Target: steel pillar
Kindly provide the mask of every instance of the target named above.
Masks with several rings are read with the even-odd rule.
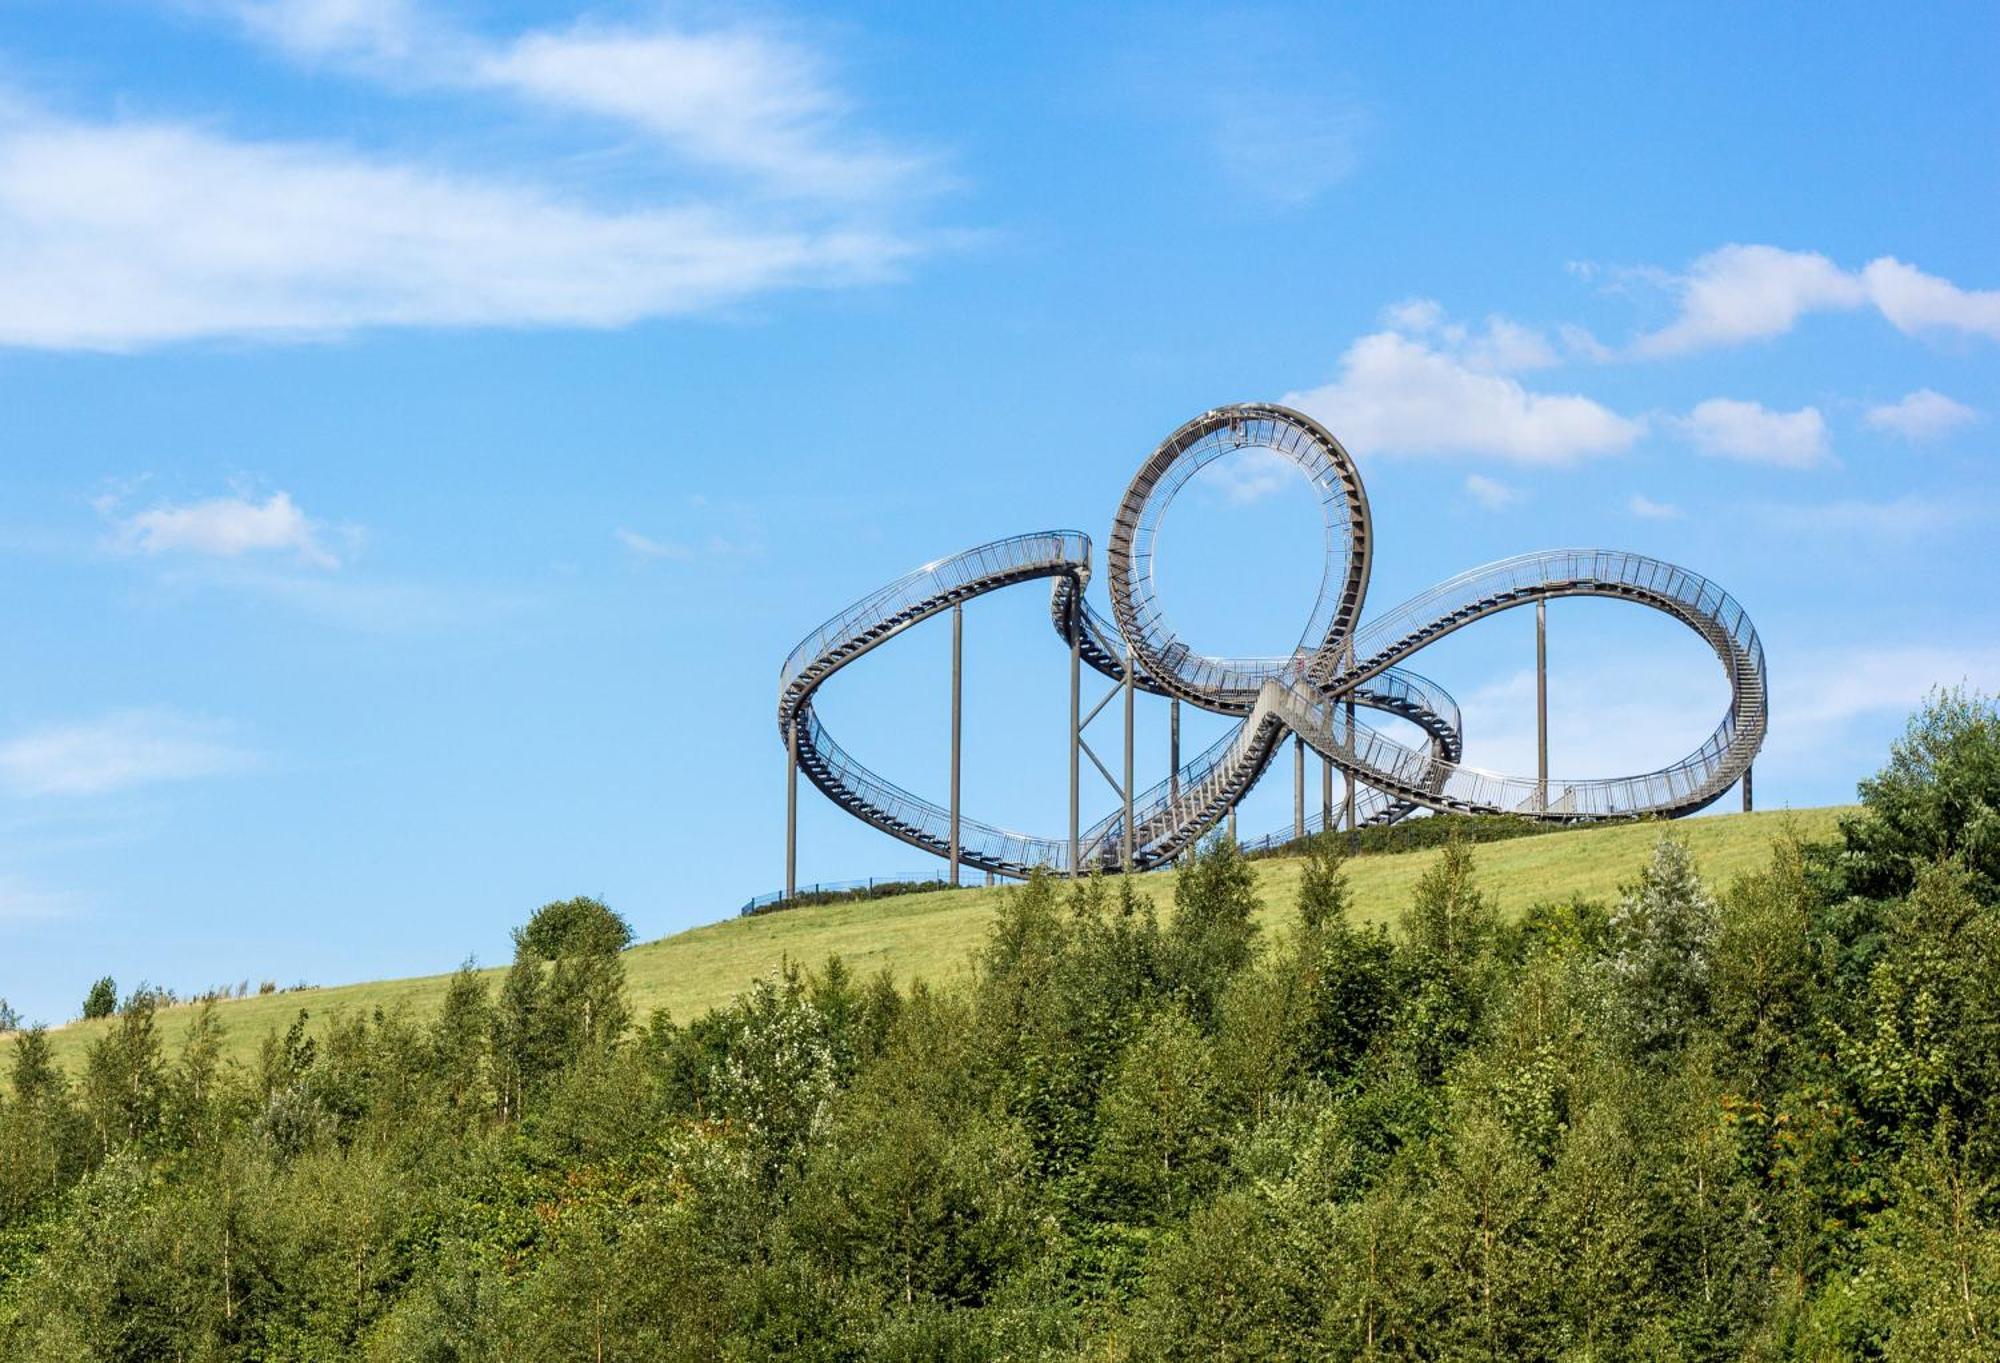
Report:
[[[1333,763],[1322,755],[1321,761],[1322,769],[1322,832],[1329,833],[1335,828],[1333,793]]]
[[[1348,692],[1348,763],[1341,773],[1349,778],[1346,789],[1346,818],[1348,822],[1348,851],[1351,855],[1362,848],[1362,831],[1356,827],[1356,814],[1354,810],[1354,752],[1356,748],[1354,741],[1354,692],[1351,688]],[[1354,636],[1348,636],[1348,674],[1354,673]]]
[[[1169,777],[1170,799],[1177,801],[1179,790],[1180,750],[1180,700],[1174,697],[1170,702],[1170,758]]]
[[[1080,750],[1081,728],[1080,691],[1080,626],[1078,606],[1079,591],[1072,591],[1069,609],[1069,623],[1072,646],[1070,651],[1069,772],[1069,869],[1072,876],[1080,875]]]
[[[1237,842],[1237,808],[1232,804],[1228,814],[1228,835],[1232,843]]]
[[[1345,819],[1349,832],[1349,848],[1350,854],[1359,852],[1359,832],[1357,822],[1357,802],[1356,779],[1351,765],[1345,772]],[[1356,747],[1355,738],[1355,703],[1350,694],[1345,706],[1346,728],[1346,741],[1350,762],[1354,759]]]
[[[1537,716],[1537,782],[1538,808],[1545,813],[1548,806],[1548,732],[1546,622],[1546,598],[1538,598],[1536,605],[1536,694]]]
[[[797,783],[798,749],[795,719],[787,728],[786,856],[785,893],[788,900],[796,897],[797,805]]]
[[[1133,870],[1134,842],[1133,814],[1134,772],[1134,707],[1135,689],[1134,684],[1135,666],[1132,651],[1128,644],[1126,651],[1123,683],[1124,695],[1123,839],[1122,872],[1130,875]]]
[[[1294,736],[1294,840],[1300,840],[1305,836],[1304,792],[1305,788],[1305,746],[1301,737]]]
[[[1752,780],[1753,770],[1752,766],[1746,766],[1741,782],[1742,798],[1742,808],[1745,813],[1753,812],[1753,797]]]
[[[954,604],[952,615],[950,770],[949,882],[954,888],[960,884],[961,830],[962,650],[963,626],[962,604]]]

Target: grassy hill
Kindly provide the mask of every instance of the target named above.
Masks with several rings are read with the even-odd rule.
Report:
[[[1000,889],[979,888],[794,910],[702,926],[632,948],[626,956],[629,993],[638,1017],[662,1007],[683,1021],[720,1005],[786,958],[815,966],[836,953],[863,975],[888,966],[899,979],[947,980],[965,970],[969,953],[981,940]],[[1479,846],[1474,850],[1482,888],[1510,915],[1540,900],[1615,896],[1621,883],[1633,880],[1661,825],[1639,824],[1565,830]],[[448,973],[232,1000],[220,1009],[231,1053],[248,1060],[267,1031],[285,1028],[303,1007],[319,1017],[333,1010],[405,1010],[412,1018],[426,1018],[442,997]],[[1809,839],[1830,835],[1844,807],[1703,817],[1673,826],[1688,839],[1705,878],[1717,887],[1767,861],[1769,843],[1788,823]],[[1358,857],[1347,867],[1354,903],[1364,919],[1392,921],[1406,904],[1412,884],[1439,854],[1431,850]],[[1256,862],[1267,930],[1289,922],[1300,868],[1296,859],[1274,858]],[[86,1045],[109,1024],[77,1022],[50,1032],[56,1056],[74,1071],[80,1067]],[[160,1013],[161,1035],[173,1053],[194,1009],[183,1005]],[[1172,904],[1172,871],[1141,876],[1139,886],[1163,911]],[[486,971],[496,982],[503,968]]]

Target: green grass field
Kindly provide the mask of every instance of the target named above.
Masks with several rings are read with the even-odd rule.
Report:
[[[898,979],[946,980],[965,972],[971,952],[983,938],[999,889],[980,888],[801,909],[707,925],[634,947],[626,955],[629,992],[638,1017],[662,1007],[682,1021],[721,1005],[786,958],[815,967],[836,953],[862,975],[889,967]],[[1638,824],[1559,831],[1474,848],[1480,884],[1506,914],[1516,914],[1536,902],[1575,895],[1608,899],[1635,877],[1662,825]],[[229,1051],[247,1061],[267,1032],[287,1026],[301,1007],[319,1018],[334,1010],[404,1010],[411,1018],[426,1018],[442,996],[448,973],[237,999],[221,1006]],[[1690,845],[1708,882],[1717,888],[1766,863],[1771,841],[1790,823],[1805,838],[1829,837],[1844,809],[1839,807],[1699,818],[1672,826]],[[1347,867],[1354,903],[1363,919],[1393,921],[1407,901],[1412,884],[1440,853],[1430,850],[1359,857]],[[1255,862],[1267,929],[1283,925],[1290,917],[1300,868],[1295,859],[1274,858]],[[108,1024],[75,1022],[50,1033],[55,1053],[73,1071],[80,1068],[85,1047]],[[160,1013],[161,1034],[171,1054],[194,1010],[184,1005]],[[1164,911],[1172,904],[1172,872],[1140,877],[1142,890]]]

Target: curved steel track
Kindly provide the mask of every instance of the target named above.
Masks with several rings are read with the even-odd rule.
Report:
[[[1129,658],[1133,687],[1241,721],[1172,776],[1132,798],[1131,868],[1161,866],[1197,840],[1248,795],[1290,733],[1363,786],[1360,819],[1387,822],[1417,810],[1516,814],[1557,823],[1693,813],[1739,781],[1761,746],[1767,725],[1767,682],[1762,644],[1742,607],[1714,583],[1688,570],[1642,555],[1610,550],[1558,550],[1527,554],[1464,573],[1362,623],[1373,545],[1365,489],[1344,447],[1312,419],[1273,404],[1246,404],[1205,412],[1168,437],[1140,469],[1119,505],[1108,555],[1111,620],[1089,607],[1090,540],[1082,531],[1056,530],[995,541],[927,564],[851,605],[802,640],[781,668],[777,721],[805,776],[835,803],[882,832],[943,858],[951,851],[951,811],[874,774],[839,746],[813,711],[814,694],[840,669],[906,629],[980,595],[1032,581],[1051,580],[1050,610],[1057,632],[1098,673],[1122,683]],[[1555,780],[1503,776],[1463,764],[1462,717],[1448,692],[1403,666],[1419,650],[1479,619],[1535,602],[1574,595],[1624,600],[1662,612],[1693,630],[1713,651],[1730,685],[1731,703],[1705,744],[1658,771],[1627,777]],[[1300,468],[1318,491],[1326,521],[1326,566],[1318,601],[1298,645],[1287,655],[1221,659],[1198,653],[1172,630],[1152,586],[1154,539],[1171,497],[1209,462],[1251,446],[1272,451]],[[960,862],[1004,875],[1125,866],[1124,807],[1082,833],[1073,867],[1068,838],[1034,836],[960,817]],[[1347,714],[1349,704],[1410,722],[1424,736],[1413,747]]]

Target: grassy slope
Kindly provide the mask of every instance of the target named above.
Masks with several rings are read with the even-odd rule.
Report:
[[[639,1017],[663,1006],[681,1021],[723,1004],[786,957],[814,967],[836,953],[860,974],[890,967],[900,981],[920,976],[937,982],[963,972],[985,930],[998,890],[972,889],[797,910],[703,926],[633,948],[626,957],[630,994]],[[1574,894],[1607,899],[1634,877],[1661,829],[1656,825],[1621,825],[1544,834],[1475,848],[1480,883],[1506,913],[1517,913],[1538,900],[1563,900]],[[442,995],[448,975],[432,975],[230,1001],[220,1009],[230,1051],[247,1061],[267,1031],[285,1027],[303,1006],[319,1016],[328,1010],[406,1009],[412,1017],[427,1016]],[[1843,809],[1830,808],[1706,818],[1679,823],[1708,881],[1717,887],[1767,861],[1769,843],[1789,821],[1806,838],[1828,836]],[[1407,901],[1411,885],[1439,854],[1433,850],[1358,858],[1347,868],[1355,905],[1363,919],[1392,921]],[[1297,861],[1273,858],[1256,863],[1267,929],[1289,921],[1299,873]],[[77,1022],[50,1033],[58,1057],[74,1071],[80,1069],[84,1048],[107,1024]],[[1140,887],[1164,911],[1172,902],[1172,872],[1142,876]],[[161,1013],[161,1033],[171,1053],[193,1010],[183,1006]]]

